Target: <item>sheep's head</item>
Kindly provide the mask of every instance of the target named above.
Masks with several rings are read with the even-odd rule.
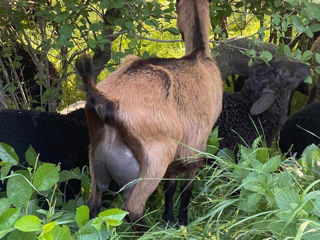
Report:
[[[242,59],[237,61],[239,62],[234,64],[237,73],[248,78],[246,81],[242,91],[250,92],[249,97],[253,95],[255,99],[250,111],[253,116],[264,112],[272,106],[277,99],[283,100],[289,103],[290,97],[292,92],[297,89],[309,74],[309,68],[304,64],[287,60],[273,60],[268,65],[265,63],[257,63],[250,67],[248,65],[248,59]]]

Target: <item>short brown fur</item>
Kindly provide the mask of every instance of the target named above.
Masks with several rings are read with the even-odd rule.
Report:
[[[124,59],[118,70],[112,73],[95,87],[91,78],[85,81],[92,81],[88,85],[88,99],[93,98],[95,102],[93,108],[87,110],[87,117],[90,134],[90,152],[91,156],[99,139],[98,135],[102,121],[105,122],[104,115],[97,106],[105,104],[103,99],[117,103],[117,107],[114,112],[113,119],[109,123],[119,131],[128,146],[132,151],[139,164],[141,181],[136,184],[132,192],[126,201],[125,206],[131,220],[137,220],[142,216],[147,200],[167,172],[167,176],[174,177],[183,171],[188,178],[193,178],[197,169],[202,162],[200,158],[193,159],[187,158],[197,153],[193,149],[205,151],[206,142],[221,111],[222,101],[222,83],[219,71],[209,52],[208,32],[209,24],[209,4],[207,0],[182,0],[177,4],[178,26],[184,37],[187,55],[180,59],[156,59],[143,60],[134,56],[129,56]],[[101,204],[101,195],[95,184],[95,174],[91,170],[92,184],[92,191],[89,204],[91,212],[96,207],[92,203]],[[193,39],[196,34],[199,39],[200,45]],[[200,28],[194,22],[197,17]],[[196,32],[201,29],[200,35]],[[91,110],[95,107],[96,113]],[[96,120],[98,115],[101,120]]]

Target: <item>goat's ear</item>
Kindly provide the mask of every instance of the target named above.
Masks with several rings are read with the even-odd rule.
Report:
[[[250,76],[251,71],[249,66],[248,65],[250,58],[246,57],[240,57],[242,58],[232,60],[231,59],[230,64],[234,71],[234,73],[238,73],[236,74],[247,77]]]
[[[268,89],[264,89],[262,93],[262,96],[251,106],[250,110],[250,114],[255,115],[257,115],[264,112],[265,111],[273,104],[276,98],[276,94],[275,91]]]

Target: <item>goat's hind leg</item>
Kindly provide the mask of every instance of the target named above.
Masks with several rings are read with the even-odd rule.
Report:
[[[90,218],[92,218],[97,217],[100,211],[102,204],[102,194],[98,188],[95,175],[94,172],[91,171],[91,190],[88,202],[87,203],[88,206],[90,211]]]
[[[168,180],[165,180],[164,184],[165,202],[165,207],[163,215],[163,217],[162,217],[165,222],[169,222],[169,224],[173,224],[174,222],[174,221],[173,200],[176,188],[177,183],[176,180],[172,179]]]
[[[167,143],[168,144],[156,142],[150,146],[150,145],[144,143],[144,156],[142,160],[141,158],[140,180],[135,186],[132,192],[128,198],[125,205],[125,209],[129,212],[129,217],[130,221],[137,221],[137,224],[134,225],[134,228],[138,231],[144,232],[148,229],[143,220],[139,219],[143,216],[146,202],[152,193],[155,191],[166,172],[168,166],[173,159],[176,151],[177,145],[175,142]]]
[[[194,178],[196,173],[196,169],[192,169],[187,172],[184,177],[187,180],[185,180],[181,183],[180,190],[181,194],[180,199],[180,206],[178,218],[178,221],[180,225],[187,225],[188,223],[188,208],[190,200],[192,194],[193,178]]]

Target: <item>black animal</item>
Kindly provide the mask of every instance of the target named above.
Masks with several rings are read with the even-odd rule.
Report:
[[[60,162],[61,170],[70,170],[77,167],[81,168],[88,164],[88,152],[89,138],[84,109],[80,109],[65,115],[55,113],[21,110],[4,110],[0,111],[0,141],[10,145],[14,148],[19,157],[21,165],[27,165],[25,158],[25,153],[30,145],[34,148],[36,152],[40,154],[39,161],[57,164]],[[65,197],[69,199],[80,192],[81,183],[77,180],[73,180],[69,182]]]
[[[297,156],[300,156],[306,147],[312,144],[320,145],[320,102],[316,102],[309,105],[293,115],[288,119],[282,127],[280,134],[279,146],[282,152],[287,153],[292,145],[291,153],[297,153]]]
[[[264,136],[267,146],[270,146],[284,122],[285,122],[289,106],[290,97],[292,93],[309,74],[309,70],[307,66],[301,63],[285,60],[278,61],[274,60],[268,65],[264,63],[258,63],[248,68],[248,59],[240,59],[232,63],[237,73],[248,78],[245,82],[243,87],[240,92],[232,93],[224,93],[223,98],[223,110],[215,126],[219,126],[219,137],[223,138],[220,143],[220,149],[227,147],[235,151],[238,144],[246,144],[251,145],[259,134]]]

